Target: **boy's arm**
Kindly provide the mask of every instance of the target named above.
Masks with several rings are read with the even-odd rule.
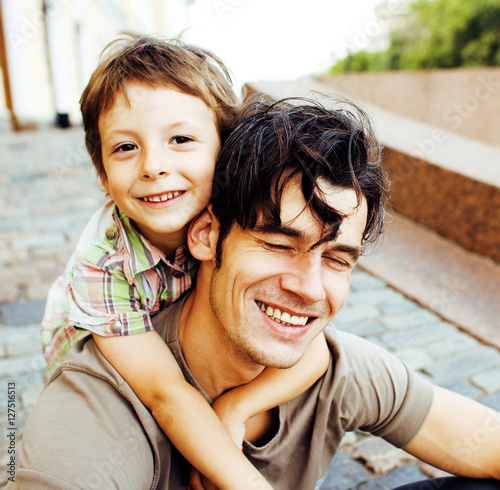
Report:
[[[97,345],[104,356],[122,376],[143,403],[152,413],[162,430],[187,460],[221,488],[251,488],[251,482],[258,482],[262,488],[272,488],[241,453],[231,440],[216,415],[201,395],[185,381],[180,369],[164,341],[151,327],[149,310],[143,306],[142,301],[131,293],[129,284],[123,272],[117,268],[108,269],[95,264],[96,257],[90,255],[76,262],[70,275],[71,299],[70,321],[91,330]],[[127,324],[130,335],[113,336],[111,328],[116,319],[123,325]],[[94,254],[100,257],[99,250]]]
[[[126,381],[142,402],[150,411],[159,425],[173,444],[191,464],[221,489],[272,488],[244,456],[232,441],[212,409],[198,391],[186,382],[175,359],[163,340],[155,331],[130,336],[104,337],[93,334],[95,341],[101,352]]]
[[[331,356],[324,334],[320,333],[309,346],[300,361],[294,366],[288,369],[281,369],[267,368],[256,378],[248,384],[235,388],[223,395],[213,404],[213,408],[221,420],[234,442],[241,447],[245,432],[245,422],[252,417],[293,399],[311,387],[326,371],[330,363]]]
[[[455,475],[476,478],[495,478],[500,480],[500,413],[468,398],[439,387],[434,387],[434,398],[428,415],[420,430],[404,449],[421,460]]]

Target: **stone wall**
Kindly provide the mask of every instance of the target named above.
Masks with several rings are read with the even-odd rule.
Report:
[[[492,145],[500,146],[500,68],[473,68],[469,69],[453,69],[409,72],[405,71],[347,74],[337,75],[320,79],[331,88],[330,89],[358,97],[368,102],[397,113]]]

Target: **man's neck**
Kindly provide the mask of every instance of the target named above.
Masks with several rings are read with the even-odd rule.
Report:
[[[218,320],[213,314],[209,304],[208,293],[199,290],[195,287],[185,302],[179,320],[179,337],[183,353],[190,370],[202,388],[211,399],[215,400],[226,391],[249,382],[255,378],[264,368],[248,360],[243,359],[232,347],[219,326]]]

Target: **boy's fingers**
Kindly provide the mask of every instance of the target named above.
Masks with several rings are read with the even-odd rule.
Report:
[[[209,480],[205,477],[197,470],[191,466],[189,473],[189,482],[187,486],[187,490],[217,490],[217,487]]]
[[[188,490],[205,490],[205,488],[202,481],[201,474],[193,467],[191,467],[189,471],[189,482],[188,487],[187,485]]]
[[[213,483],[203,476],[202,475],[203,486],[204,490],[217,490],[217,488]]]

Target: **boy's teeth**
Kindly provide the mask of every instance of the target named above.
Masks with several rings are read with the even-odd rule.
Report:
[[[173,192],[163,194],[158,196],[144,197],[143,196],[143,200],[150,202],[163,202],[178,196],[183,193],[181,192],[183,191],[178,191],[171,193]]]
[[[282,313],[278,308],[274,309],[271,307],[257,300],[257,303],[261,310],[274,320],[280,323],[287,325],[293,325],[295,326],[300,325],[304,326],[307,322],[309,317],[305,316],[299,316],[295,315],[291,316],[289,313],[285,312]]]

